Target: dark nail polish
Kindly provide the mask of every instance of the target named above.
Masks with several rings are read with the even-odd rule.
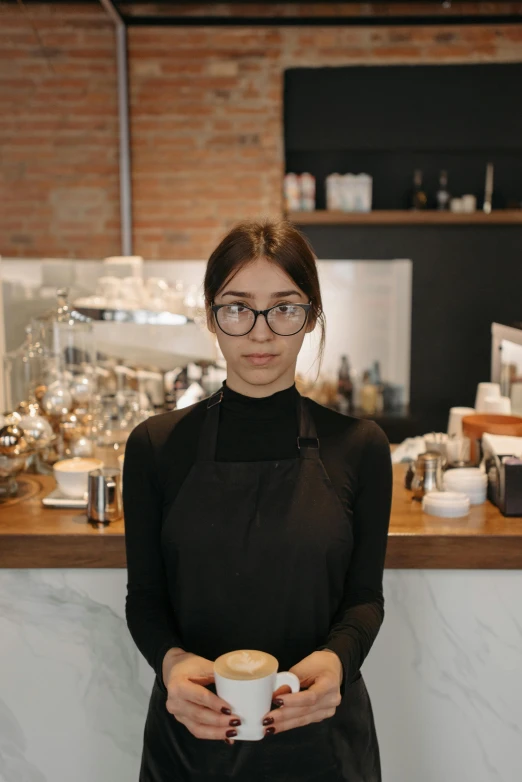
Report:
[[[271,725],[274,721],[274,719],[270,717],[266,718],[265,718],[262,723],[264,726],[269,725]]]
[[[242,722],[238,719],[233,719],[228,723],[232,726],[239,726],[241,723]]]
[[[230,709],[226,707],[222,707],[221,710],[221,712],[227,715],[229,715],[231,714],[231,710]]]
[[[268,727],[265,732],[265,735],[271,735],[275,733],[275,728],[273,727]]]
[[[226,736],[229,737],[233,737],[237,735],[237,731],[235,730],[230,730],[226,731]]]
[[[282,700],[279,698],[278,698],[274,700],[274,702],[276,705],[277,706],[283,706],[284,704],[283,700]]]

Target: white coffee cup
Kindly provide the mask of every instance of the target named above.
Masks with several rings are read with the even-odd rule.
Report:
[[[71,498],[82,498],[86,495],[88,488],[88,478],[89,472],[103,467],[104,464],[102,460],[96,458],[72,457],[74,458],[57,461],[53,466],[54,476],[62,493]]]
[[[500,387],[499,383],[485,382],[478,383],[475,402],[475,409],[477,413],[481,413],[486,412],[484,405],[484,400],[488,397],[501,397]]]
[[[263,739],[265,735],[265,728],[262,724],[263,717],[271,710],[272,697],[274,692],[283,685],[288,685],[293,693],[300,692],[300,680],[295,674],[288,672],[277,672],[278,660],[272,655],[256,650],[238,650],[219,656],[214,663],[214,672],[216,691],[219,697],[229,703],[233,711],[241,720],[241,725],[235,728],[237,733],[233,740],[244,740],[257,741]],[[270,672],[257,678],[231,678],[227,675],[223,675],[223,666],[219,666],[226,658],[231,659],[233,655],[238,656],[238,662],[248,667],[250,661],[255,666],[255,655],[261,655],[269,664]],[[216,670],[216,666],[221,667],[221,673]],[[255,667],[250,674],[255,677]],[[237,676],[243,675],[239,670]],[[229,669],[231,676],[233,671]]]

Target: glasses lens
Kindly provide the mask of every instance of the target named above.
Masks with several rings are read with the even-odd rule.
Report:
[[[239,336],[247,333],[253,326],[255,316],[252,311],[242,305],[234,304],[221,307],[217,312],[217,319],[220,327],[226,334]]]
[[[304,308],[290,304],[284,304],[271,309],[268,315],[268,321],[271,329],[276,333],[283,336],[297,333],[303,326],[306,319],[306,311]]]

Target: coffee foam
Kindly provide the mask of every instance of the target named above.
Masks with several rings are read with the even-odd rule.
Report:
[[[228,665],[231,670],[240,672],[244,672],[252,674],[264,665],[264,660],[255,656],[250,652],[246,651],[242,651],[231,655],[228,659]]]
[[[215,662],[215,668],[218,673],[226,678],[245,680],[261,678],[277,671],[278,666],[278,662],[276,658],[269,654],[258,650],[238,650],[220,656]]]
[[[101,466],[102,462],[96,459],[78,458],[77,460],[73,459],[63,461],[55,463],[54,468],[59,471],[64,472],[83,472],[95,470]]]

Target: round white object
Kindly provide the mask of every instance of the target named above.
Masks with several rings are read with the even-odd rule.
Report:
[[[74,458],[57,461],[53,466],[53,470],[54,476],[61,491],[64,495],[74,498],[82,498],[86,495],[88,488],[88,478],[89,472],[104,467],[104,462],[96,458],[72,457]]]
[[[428,492],[423,499],[422,506],[425,513],[436,516],[450,518],[455,518],[467,515],[469,511],[470,502],[467,495],[459,492]]]
[[[485,413],[501,414],[507,415],[511,415],[511,401],[510,397],[504,396],[488,396],[484,398],[483,405],[483,409]]]
[[[478,384],[475,401],[475,409],[477,413],[482,413],[486,412],[484,405],[484,400],[488,397],[492,397],[499,398],[501,395],[500,384],[491,382],[482,382]]]
[[[451,407],[448,422],[448,436],[461,437],[463,436],[462,427],[462,417],[475,414],[475,408],[465,407]]]

